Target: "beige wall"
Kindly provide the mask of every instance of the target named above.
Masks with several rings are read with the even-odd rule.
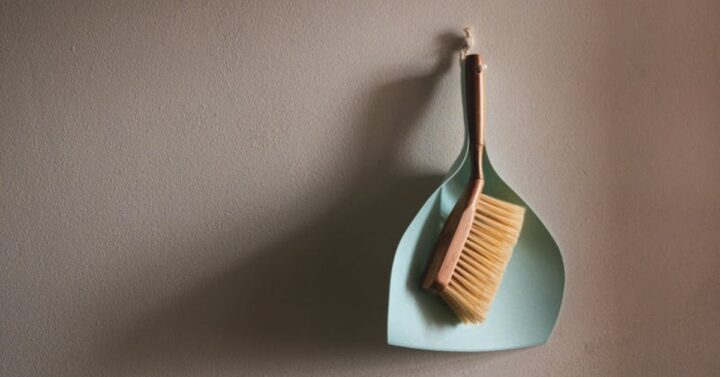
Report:
[[[675,1],[488,2],[476,1],[152,1],[131,2],[0,1],[0,376],[450,376],[708,376],[720,369],[720,231],[720,1]],[[567,274],[565,299],[557,329],[547,345],[526,350],[488,354],[439,354],[392,348],[384,344],[388,274],[394,248],[408,221],[459,151],[462,123],[454,36],[465,24],[475,25],[477,45],[488,61],[489,149],[500,172],[536,208],[564,250]]]

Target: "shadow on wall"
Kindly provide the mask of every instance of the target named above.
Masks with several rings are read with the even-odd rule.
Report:
[[[186,369],[225,359],[234,359],[244,365],[258,367],[302,360],[310,362],[315,359],[362,357],[365,365],[383,357],[394,357],[412,352],[386,346],[386,317],[389,274],[395,248],[403,231],[423,202],[440,183],[442,177],[406,175],[397,166],[396,153],[427,107],[437,85],[456,61],[463,39],[455,34],[445,34],[438,37],[442,48],[435,68],[429,74],[403,79],[383,86],[370,93],[369,105],[353,128],[364,130],[365,137],[357,148],[373,158],[348,167],[348,191],[321,216],[293,233],[281,236],[274,246],[249,253],[250,257],[224,274],[185,294],[175,302],[124,330],[124,336],[101,351],[111,370],[144,370],[169,367]],[[244,248],[240,239],[215,240],[216,247]],[[309,197],[309,201],[322,199]]]

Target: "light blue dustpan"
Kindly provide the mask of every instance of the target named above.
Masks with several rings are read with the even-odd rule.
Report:
[[[397,248],[392,268],[388,314],[388,343],[396,346],[439,351],[496,351],[540,345],[548,340],[557,318],[563,296],[564,270],[560,250],[549,232],[535,213],[497,174],[485,149],[483,163],[485,182],[483,192],[495,198],[522,205],[527,209],[523,228],[501,285],[485,323],[477,325],[461,325],[452,312],[440,297],[423,291],[420,286],[427,263],[445,221],[468,183],[470,175],[469,141],[466,116],[465,139],[462,151],[442,184],[424,204],[405,232]],[[461,64],[463,72],[460,82],[464,83],[464,64]],[[463,86],[463,106],[465,106],[465,91]]]

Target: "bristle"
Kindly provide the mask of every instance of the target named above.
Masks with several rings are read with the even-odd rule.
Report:
[[[509,261],[514,247],[517,242],[524,218],[524,208],[481,194],[478,204],[474,221],[448,285],[441,295],[463,323],[476,323],[484,321],[501,282],[506,267]]]

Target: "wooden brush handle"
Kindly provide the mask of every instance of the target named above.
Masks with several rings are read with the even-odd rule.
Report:
[[[466,108],[469,130],[470,144],[470,155],[472,166],[472,179],[483,179],[482,166],[482,162],[483,150],[485,142],[484,137],[484,114],[483,91],[483,66],[480,57],[476,54],[466,56],[465,67],[465,72]]]

